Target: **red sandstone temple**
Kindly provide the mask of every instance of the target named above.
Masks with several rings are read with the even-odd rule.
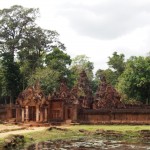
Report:
[[[64,122],[81,123],[90,123],[94,124],[103,123],[121,123],[146,124],[150,124],[150,106],[144,105],[126,105],[121,102],[119,93],[114,89],[111,85],[107,84],[105,77],[102,78],[99,86],[94,97],[85,71],[82,71],[78,80],[77,85],[70,90],[67,86],[65,80],[62,80],[58,91],[55,91],[53,94],[46,97],[43,92],[38,81],[34,86],[27,87],[24,91],[20,93],[16,101],[16,105],[0,105],[0,120],[5,121],[24,122],[30,122],[53,123],[53,122],[66,123]]]

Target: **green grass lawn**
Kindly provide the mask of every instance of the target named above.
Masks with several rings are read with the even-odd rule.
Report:
[[[98,129],[107,130],[112,130],[125,132],[126,131],[133,131],[133,132],[141,130],[150,130],[150,125],[77,125],[75,126],[70,126],[71,129],[74,130],[84,129],[89,131],[93,131]]]
[[[136,131],[145,130],[150,130],[150,126],[146,125],[141,126],[135,125],[137,126],[125,125],[76,125],[74,126],[66,126],[64,127],[68,129],[68,131],[63,131],[55,130],[55,129],[51,131],[46,130],[38,132],[37,131],[35,132],[24,134],[24,135],[26,138],[26,142],[29,144],[38,142],[43,141],[49,140],[66,139],[74,139],[81,138],[87,136],[89,136],[82,133],[78,131],[81,129],[83,129],[88,131],[89,132],[93,132],[99,129],[100,130],[109,130],[120,131],[124,134],[126,135],[123,137],[130,140],[130,138],[138,136],[138,132]]]
[[[134,139],[139,136],[138,131],[143,130],[150,130],[150,126],[148,125],[134,125],[136,126],[130,125],[73,125],[71,126],[60,126],[57,128],[62,128],[69,129],[66,131],[62,131],[54,129],[49,131],[48,129],[43,129],[42,131],[38,131],[25,133],[23,134],[25,137],[26,142],[26,146],[30,144],[39,142],[49,140],[66,139],[76,139],[88,136],[87,134],[78,131],[81,129],[83,129],[87,131],[88,132],[94,132],[97,130],[105,130],[103,131],[109,130],[118,131],[124,134],[124,138],[129,140],[134,137]],[[2,138],[1,137],[0,142],[1,148],[4,142],[4,139]],[[20,133],[21,135],[21,130]]]

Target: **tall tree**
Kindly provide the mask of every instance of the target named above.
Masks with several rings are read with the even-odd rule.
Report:
[[[4,89],[3,85],[3,81],[4,77],[2,64],[2,60],[0,58],[0,98],[1,98],[4,94],[3,91],[4,93],[3,87]],[[1,102],[2,104],[2,100],[0,99],[0,104]]]
[[[5,53],[1,56],[3,57],[2,61],[2,65],[3,69],[2,68],[3,77],[3,81],[4,81],[2,85],[3,86],[2,91],[3,89],[2,94],[2,96],[8,97],[9,96],[11,102],[14,102],[15,97],[16,98],[20,91],[21,80],[21,76],[19,68],[19,65],[15,62],[12,61],[13,57],[10,53]]]
[[[19,51],[23,49],[28,51],[34,49],[36,53],[40,56],[43,50],[50,50],[51,46],[56,46],[61,48],[63,49],[65,48],[63,44],[58,40],[58,33],[55,31],[48,30],[44,30],[37,26],[35,22],[39,14],[39,9],[29,8],[25,8],[21,6],[15,5],[8,9],[6,9],[0,10],[0,40],[2,53],[4,51],[10,52],[14,57],[14,53]]]
[[[35,20],[37,16],[38,10],[39,9],[26,9],[21,6],[20,6],[14,5],[16,6],[12,6],[10,9],[6,9],[0,10],[0,38],[1,48],[2,52],[10,52],[14,57],[14,53],[19,50],[23,48],[25,45],[28,29],[29,29],[35,26]]]
[[[48,55],[47,53],[46,57],[45,62],[47,66],[54,70],[57,70],[60,74],[62,77],[67,76],[69,72],[68,66],[71,64],[71,59],[69,55],[63,51],[56,47],[54,48],[53,49]]]
[[[58,47],[63,50],[65,49],[64,45],[59,41],[58,36],[59,36],[57,32],[49,30],[45,30],[37,26],[36,22],[35,22],[39,14],[39,10],[38,9],[30,8],[25,8],[21,6],[15,5],[7,9],[0,10],[0,53],[3,54],[7,54],[11,55],[11,59],[8,61],[10,64],[15,64],[16,60],[19,61],[20,69],[23,76],[23,83],[23,87],[25,87],[30,77],[35,71],[37,67],[43,67],[44,59],[45,56],[47,52],[51,51],[54,47]],[[17,84],[17,75],[15,80],[15,78],[14,77],[13,84]],[[7,78],[6,82],[10,81]],[[10,83],[5,83],[8,84]]]

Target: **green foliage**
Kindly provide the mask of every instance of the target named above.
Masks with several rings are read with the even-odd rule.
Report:
[[[3,83],[4,77],[4,75],[2,66],[0,66],[0,97],[1,97],[6,94],[4,94],[4,89],[3,85],[4,81]],[[0,100],[0,103],[2,103],[2,100]],[[0,64],[2,65],[1,62],[0,60]]]
[[[143,135],[141,134],[141,130],[150,130],[150,126],[148,125],[124,125],[74,125],[72,126],[66,126],[65,129],[66,131],[57,130],[55,129],[49,130],[49,127],[47,128],[31,130],[28,129],[28,131],[22,133],[22,130],[20,130],[21,136],[22,134],[25,138],[25,144],[24,146],[25,148],[32,144],[33,144],[50,140],[52,141],[57,140],[64,140],[66,141],[75,139],[77,140],[82,139],[82,138],[87,140],[92,138],[93,139],[104,139],[105,142],[106,140],[106,136],[107,134],[110,138],[112,135],[112,131],[116,133],[115,135],[114,133],[115,139],[120,138],[117,140],[122,141],[128,143],[130,142],[139,143],[139,141],[141,141]],[[2,136],[0,139],[0,149],[3,149],[5,142],[4,142],[7,137]],[[99,130],[103,132],[103,136],[100,135],[96,135],[95,132]],[[80,130],[84,130],[87,132],[82,133],[81,134]],[[89,134],[87,136],[87,133],[91,133]],[[110,130],[111,132],[111,133],[109,132]],[[1,124],[0,126],[1,128]]]
[[[46,53],[52,51],[54,47],[58,47],[60,50],[64,50],[65,46],[60,42],[58,38],[59,34],[56,31],[48,30],[43,29],[38,26],[37,25],[35,21],[39,15],[39,9],[31,8],[25,8],[21,6],[15,5],[7,9],[4,9],[0,10],[0,54],[7,56],[11,57],[11,60],[7,58],[7,65],[3,58],[3,64],[0,68],[5,71],[0,75],[0,83],[4,89],[0,89],[2,95],[8,95],[15,98],[18,92],[18,85],[21,79],[22,85],[20,89],[21,91],[23,89],[27,86],[28,80],[38,72],[35,68],[43,68],[45,59]],[[20,80],[20,73],[21,72],[22,77]],[[64,57],[65,60],[68,57]],[[13,90],[17,90],[14,93]],[[17,73],[18,75],[18,80],[17,77]],[[47,71],[46,69],[45,72]],[[64,72],[67,70],[63,71]]]
[[[116,86],[117,85],[119,76],[121,75],[124,70],[125,67],[124,54],[117,54],[117,52],[114,52],[113,55],[114,56],[108,57],[109,59],[108,63],[107,61],[109,68],[104,70],[100,69],[98,69],[95,75],[95,80],[94,78],[95,86],[95,87],[99,87],[98,86],[97,82],[99,81],[101,77],[105,76],[107,81],[107,83],[108,83],[114,86],[115,88]]]
[[[76,79],[80,78],[79,77],[79,73],[80,74],[82,70],[86,70],[85,71],[87,75],[89,80],[92,81],[93,77],[93,68],[94,70],[93,62],[89,61],[89,57],[88,57],[85,55],[77,55],[76,57],[72,59],[71,69],[72,75],[72,79],[73,79],[75,83]]]
[[[30,78],[28,82],[29,85],[33,85],[37,80],[40,81],[41,85],[41,86],[45,94],[49,94],[50,91],[50,93],[59,86],[59,82],[58,82],[60,78],[60,74],[57,70],[53,70],[50,68],[48,67],[44,67],[46,68],[37,68],[35,72]]]
[[[6,51],[11,52],[13,55],[16,50],[17,52],[21,50],[26,51],[33,50],[40,56],[43,51],[45,50],[49,50],[54,46],[60,47],[61,49],[65,48],[63,44],[58,40],[58,33],[55,31],[41,29],[41,28],[37,26],[35,22],[39,14],[39,10],[38,9],[30,8],[25,8],[21,6],[15,5],[8,9],[6,9],[0,10],[0,38],[1,48],[3,52]]]
[[[122,75],[121,74],[124,70],[125,65],[124,58],[124,54],[122,54],[118,55],[117,52],[114,52],[112,57],[109,57],[109,59],[108,63],[109,67],[115,70],[118,75]]]
[[[129,97],[124,99],[133,102],[135,99],[144,103],[150,103],[150,60],[149,53],[147,57],[131,57],[126,63],[124,54],[119,54],[115,51],[108,61],[109,68],[104,70],[99,69],[96,73],[94,80],[93,79],[93,64],[86,55],[79,55],[71,60],[70,56],[62,50],[65,50],[65,46],[60,42],[58,38],[59,34],[55,31],[43,29],[37,25],[35,21],[39,15],[39,10],[34,8],[25,8],[21,6],[16,5],[6,9],[0,10],[0,52],[1,56],[0,63],[0,97],[10,97],[12,100],[16,98],[19,92],[23,89],[29,84],[34,84],[35,80],[40,80],[42,88],[43,88],[46,94],[52,91],[59,86],[60,79],[64,77],[68,79],[69,87],[73,86],[78,78],[81,71],[84,69],[88,77],[93,90],[95,92],[98,86],[100,77],[105,75],[107,82],[112,85],[117,87],[124,97]]]
[[[66,53],[65,53],[61,50],[55,47],[50,53],[46,55],[46,59],[45,61],[48,67],[49,67],[54,70],[58,71],[61,75],[63,77],[68,75],[69,71],[67,67],[71,64],[71,60],[70,56]]]
[[[34,9],[30,8],[31,9],[26,9],[21,6],[19,6],[15,5],[8,9],[6,9],[0,10],[0,43],[2,43],[2,49],[4,53],[4,51],[11,52],[13,56],[14,54],[14,52],[24,47],[26,41],[27,33],[28,29],[35,26],[35,24],[34,22],[37,17],[38,9]]]
[[[117,81],[118,76],[117,76],[115,71],[110,70],[112,69],[101,70],[103,69],[98,69],[95,74],[95,77],[91,84],[92,85],[92,89],[94,93],[96,92],[100,83],[100,79],[104,76],[106,77],[107,83],[112,85],[115,86]]]
[[[126,65],[125,70],[121,76],[120,75],[119,80],[118,87],[119,91],[125,94],[130,98],[133,98],[144,103],[150,103],[150,57],[143,57],[139,56],[141,57],[132,57],[127,61]]]
[[[108,57],[109,59],[108,63],[107,61],[109,68],[104,70],[100,69],[98,69],[95,75],[95,82],[98,81],[99,81],[99,79],[103,76],[105,76],[107,81],[107,83],[108,83],[114,86],[115,87],[118,82],[118,79],[120,75],[121,75],[124,70],[125,67],[124,54],[117,54],[117,52],[114,52],[113,55],[114,56]]]
[[[113,71],[110,69],[103,70],[99,69],[98,69],[95,75],[95,80],[99,81],[101,77],[105,76],[107,81],[107,83],[111,84],[111,85],[115,86],[115,85],[117,81],[118,76],[117,76],[115,71]]]
[[[71,72],[68,67],[70,66],[72,60],[71,59],[69,55],[63,51],[56,47],[54,47],[50,53],[46,55],[45,62],[48,67],[52,70],[56,70],[54,71],[59,72],[59,80],[63,78],[65,78],[68,80],[68,84],[71,88],[72,85]],[[58,80],[57,81],[58,83]]]
[[[12,101],[13,101],[15,97],[16,98],[19,93],[21,89],[20,90],[21,81],[21,77],[20,73],[19,66],[16,62],[13,62],[13,56],[9,53],[4,53],[2,56],[3,60],[2,58],[2,68],[3,66],[2,75],[3,73],[2,80],[3,81],[2,84],[3,88],[2,89],[2,96],[9,96]]]

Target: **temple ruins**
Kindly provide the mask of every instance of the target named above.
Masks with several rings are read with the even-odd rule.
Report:
[[[77,84],[70,90],[67,86],[66,79],[62,79],[60,85],[59,89],[55,91],[47,96],[45,96],[40,86],[40,82],[38,81],[32,86],[27,87],[25,90],[20,93],[16,101],[16,104],[8,105],[0,105],[0,121],[9,121],[27,123],[33,122],[40,123],[70,123],[93,124],[111,124],[115,123],[126,124],[150,124],[150,105],[126,105],[120,100],[121,98],[119,94],[116,89],[107,83],[105,77],[101,78],[100,84],[95,95],[92,92],[91,86],[85,71],[81,71]]]

